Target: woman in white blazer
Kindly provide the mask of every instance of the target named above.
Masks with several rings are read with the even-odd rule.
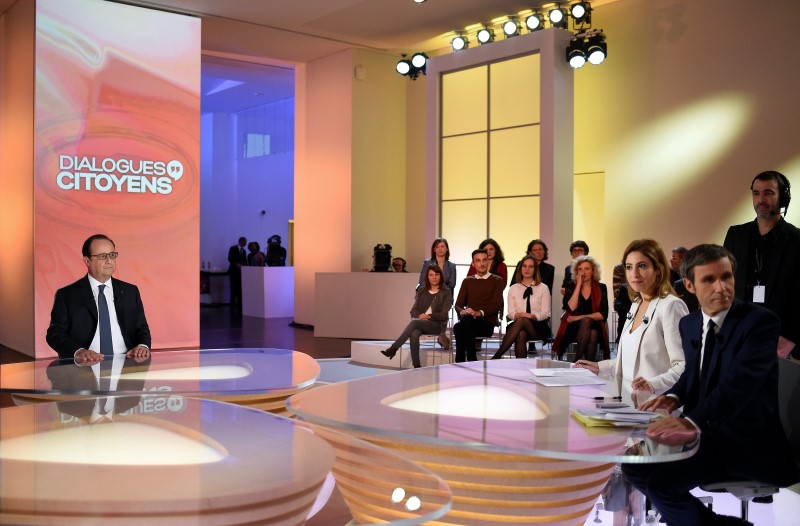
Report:
[[[641,395],[635,397],[634,402],[642,403],[651,395],[661,394],[677,382],[686,367],[678,325],[681,318],[689,313],[684,302],[676,296],[670,282],[670,268],[665,254],[659,243],[651,239],[632,241],[625,250],[623,258],[629,293],[633,302],[626,319],[618,321],[624,324],[615,359],[598,362],[579,360],[576,365],[605,376],[615,377],[622,393],[629,387],[634,395],[638,391]]]

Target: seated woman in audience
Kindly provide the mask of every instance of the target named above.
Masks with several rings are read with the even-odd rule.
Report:
[[[601,344],[603,348],[603,359],[610,358],[606,320],[608,316],[608,297],[606,284],[600,283],[600,264],[591,256],[585,255],[574,258],[571,268],[573,283],[567,286],[563,302],[564,313],[561,319],[561,323],[553,347],[560,360],[570,343],[576,343],[575,361],[594,358],[597,344]]]
[[[444,276],[439,266],[434,264],[429,267],[426,274],[424,286],[418,289],[416,299],[410,311],[412,319],[406,328],[392,345],[381,353],[391,359],[396,355],[397,350],[409,339],[413,367],[417,368],[421,367],[419,337],[424,334],[441,335],[446,327],[453,299],[451,291],[442,285]],[[449,340],[445,337],[448,344],[449,349]]]
[[[550,336],[550,328],[548,322],[551,306],[551,298],[549,289],[541,280],[534,256],[527,256],[522,259],[517,283],[513,284],[509,289],[507,317],[511,322],[507,327],[501,344],[493,359],[499,359],[515,343],[515,358],[527,358],[526,341],[531,340],[542,340]]]
[[[456,268],[455,264],[449,261],[450,254],[447,240],[443,238],[437,238],[432,242],[430,259],[424,260],[419,278],[419,288],[424,287],[428,268],[433,265],[437,265],[442,270],[443,276],[443,286],[447,288],[452,292],[456,285]]]
[[[536,261],[542,283],[546,285],[551,295],[554,279],[554,266],[545,262],[548,258],[548,248],[544,241],[540,239],[535,239],[529,243],[526,254],[534,257]],[[521,265],[524,258],[518,262],[512,278],[512,283],[517,283]]]
[[[659,395],[676,383],[686,367],[679,330],[679,320],[689,312],[683,301],[676,296],[670,282],[670,267],[666,256],[659,243],[651,239],[632,241],[625,250],[623,257],[625,272],[629,293],[633,302],[626,317],[620,319],[620,324],[624,325],[615,360],[605,360],[598,363],[583,359],[576,362],[578,366],[609,377],[615,376],[622,393],[623,381],[634,391],[642,391],[649,395]]]
[[[480,249],[485,249],[487,252],[489,263],[489,273],[497,275],[503,279],[504,286],[508,283],[507,267],[504,261],[504,256],[502,251],[496,241],[490,238],[486,238],[479,246]],[[470,276],[476,274],[475,268],[471,265],[467,275]]]

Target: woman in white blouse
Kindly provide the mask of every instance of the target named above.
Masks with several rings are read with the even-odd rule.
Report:
[[[527,358],[526,344],[528,340],[541,340],[550,336],[550,328],[547,320],[550,318],[551,298],[548,287],[542,283],[536,260],[533,256],[528,255],[521,260],[518,281],[510,287],[508,294],[508,303],[507,318],[511,323],[507,326],[505,335],[499,348],[492,359],[499,359],[515,343],[515,358]]]
[[[669,280],[670,272],[668,261],[659,243],[651,239],[632,241],[625,250],[623,260],[630,295],[633,302],[626,319],[618,321],[624,324],[615,359],[602,361],[598,363],[580,359],[576,365],[602,375],[615,377],[621,390],[630,388],[633,394],[638,392],[646,396],[637,396],[639,404],[649,396],[661,394],[677,382],[686,367],[679,331],[679,320],[689,313],[685,303],[675,295]]]

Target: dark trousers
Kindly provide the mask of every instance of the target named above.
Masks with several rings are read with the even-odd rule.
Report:
[[[229,270],[231,294],[230,295],[230,304],[234,309],[241,310],[242,306],[242,276],[239,268]]]
[[[453,331],[456,341],[456,362],[473,361],[477,361],[477,355],[475,347],[475,339],[478,337],[487,337],[491,336],[495,328],[495,324],[489,321],[484,317],[480,316],[476,318],[470,315],[466,315],[461,317],[460,321],[453,326]]]
[[[647,496],[653,505],[661,514],[668,526],[683,526],[713,524],[717,516],[691,494],[691,490],[699,485],[730,478],[724,467],[726,459],[714,458],[702,446],[695,456],[679,461],[654,464],[624,464],[621,469],[632,485]]]

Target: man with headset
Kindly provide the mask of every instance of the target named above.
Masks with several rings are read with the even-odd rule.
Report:
[[[757,215],[755,221],[730,227],[723,244],[734,256],[739,263],[735,272],[735,296],[743,300],[760,304],[778,315],[781,321],[781,327],[778,348],[778,356],[785,357],[790,354],[800,359],[800,281],[796,272],[800,265],[800,230],[785,220],[781,214],[782,208],[786,213],[791,199],[790,183],[784,175],[776,171],[765,171],[757,175],[751,183],[753,206]]]

